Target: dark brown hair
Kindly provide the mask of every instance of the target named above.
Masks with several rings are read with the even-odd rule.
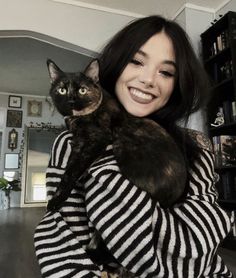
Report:
[[[198,152],[198,148],[195,144],[176,124],[179,120],[184,120],[185,125],[189,118],[190,114],[198,110],[206,103],[209,85],[207,74],[196,56],[186,33],[176,22],[169,20],[157,15],[153,15],[133,21],[116,34],[104,48],[99,56],[100,64],[100,80],[102,87],[115,96],[114,90],[116,82],[128,63],[131,61],[136,53],[149,38],[158,33],[163,31],[172,41],[175,53],[177,68],[177,77],[174,90],[167,104],[162,108],[151,115],[149,117],[156,121],[166,128],[170,134],[174,137],[179,145],[190,160],[195,157]]]

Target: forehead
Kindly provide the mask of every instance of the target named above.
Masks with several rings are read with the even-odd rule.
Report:
[[[170,60],[174,62],[175,62],[175,53],[173,44],[171,39],[162,31],[162,32],[156,34],[146,41],[146,43],[141,46],[140,50],[146,54],[148,58],[153,58],[151,59],[158,58],[164,60]]]

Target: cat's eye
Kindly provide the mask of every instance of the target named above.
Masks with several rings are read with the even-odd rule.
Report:
[[[87,93],[88,89],[85,87],[81,87],[79,90],[79,94],[83,95]]]
[[[67,89],[65,88],[59,88],[58,90],[59,94],[64,95],[67,93]]]

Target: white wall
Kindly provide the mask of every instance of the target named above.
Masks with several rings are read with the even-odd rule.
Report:
[[[0,9],[1,13],[0,22],[0,30],[27,30],[41,33],[79,46],[90,50],[98,52],[105,43],[119,30],[130,21],[135,18],[131,16],[114,14],[101,11],[95,10],[54,2],[50,0],[12,0],[10,1],[0,0]],[[208,28],[214,16],[214,13],[209,12],[187,7],[176,17],[176,21],[187,31],[197,55],[201,55],[200,34]],[[36,118],[26,118],[26,108],[28,97],[23,97],[23,102],[22,106],[23,114],[23,122],[29,124],[30,121],[37,122],[52,122],[56,124],[63,122],[61,117],[51,118],[49,110],[44,100],[42,119]],[[195,129],[205,131],[204,118],[204,114],[198,113],[191,117],[189,126]],[[226,6],[219,10],[217,14],[223,14],[229,10],[236,10],[236,0],[232,0]],[[7,111],[8,101],[8,95],[0,95],[0,106]],[[3,149],[5,153],[7,149],[7,141],[8,133],[11,128],[4,128],[3,140]],[[17,129],[19,133],[19,142],[21,141],[23,129]],[[3,169],[3,158],[0,164],[0,174]],[[18,144],[18,148],[13,152],[19,152],[20,144]]]
[[[217,11],[216,15],[216,19],[220,18],[219,17],[219,15],[223,15],[229,11],[236,11],[236,0],[232,0],[220,9]]]
[[[45,34],[94,51],[99,51],[102,46],[111,36],[128,22],[134,18],[132,17],[109,13],[101,11],[79,7],[61,3],[54,2],[50,0],[14,0],[8,1],[4,0],[0,0],[0,8],[1,12],[0,21],[0,30],[29,30]]]
[[[1,177],[4,170],[5,154],[8,153],[20,153],[22,150],[22,146],[21,142],[23,138],[23,134],[25,125],[30,126],[31,122],[34,126],[36,123],[40,124],[41,122],[46,123],[50,122],[52,126],[60,126],[64,124],[63,117],[56,111],[52,114],[49,108],[49,106],[44,97],[44,98],[40,97],[22,96],[22,108],[14,108],[8,107],[8,102],[9,94],[4,93],[0,92],[0,110],[5,113],[3,116],[3,121],[0,122],[3,124],[1,130],[3,133],[2,139],[3,138],[1,151],[0,170],[0,175]],[[14,128],[18,133],[18,142],[17,149],[11,151],[8,147],[8,136],[9,132],[14,127],[6,127],[7,112],[8,108],[10,110],[19,110],[23,111],[22,126],[21,128]],[[42,101],[42,117],[31,117],[27,116],[27,104],[29,100],[33,100]],[[13,192],[12,197],[11,206],[20,206],[20,192]],[[18,170],[16,169],[20,174],[22,170],[22,163]],[[1,195],[0,197],[0,203],[1,201]]]

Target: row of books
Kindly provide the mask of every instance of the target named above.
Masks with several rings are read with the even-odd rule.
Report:
[[[228,30],[224,30],[216,37],[212,44],[210,48],[210,53],[209,57],[213,56],[217,54],[229,46],[229,39]]]
[[[236,166],[236,135],[222,135],[218,136],[215,136],[212,138],[213,148],[215,156],[215,166],[217,167],[232,166]]]
[[[221,64],[215,63],[214,64],[212,70],[213,71],[211,75],[212,76],[214,81],[217,83],[221,82],[227,79],[232,77],[233,75],[233,65],[232,60],[228,60]]]
[[[230,102],[232,101],[224,101],[222,107],[223,108],[224,122],[227,124],[233,122],[235,122],[236,120],[236,101]]]

